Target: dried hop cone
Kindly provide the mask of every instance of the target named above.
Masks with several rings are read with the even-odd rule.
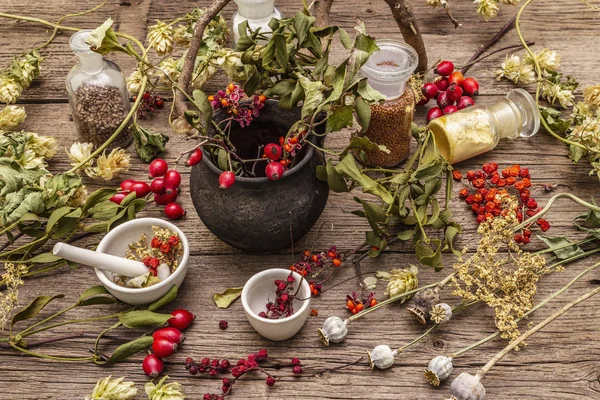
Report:
[[[486,394],[485,388],[478,377],[467,373],[462,373],[452,381],[450,389],[450,394],[458,400],[485,400]]]
[[[436,286],[435,288],[428,288],[417,293],[413,299],[409,307],[408,306],[406,310],[413,314],[421,324],[425,325],[430,314],[430,311],[433,306],[439,302],[439,290]]]
[[[438,303],[431,308],[430,313],[430,318],[433,322],[437,324],[441,324],[447,322],[451,319],[452,315],[452,308],[446,303]]]
[[[335,316],[331,316],[324,321],[323,328],[318,329],[319,336],[321,340],[325,346],[329,346],[329,342],[337,343],[342,342],[345,338],[347,334],[347,320],[343,320],[339,317]]]
[[[425,370],[424,375],[428,383],[436,387],[440,385],[440,382],[444,381],[452,374],[453,370],[452,358],[444,356],[435,356],[430,362],[427,369]]]
[[[385,272],[378,272],[377,275],[380,279],[389,280],[388,284],[385,290],[384,294],[390,297],[390,298],[398,296],[410,291],[415,290],[418,286],[418,268],[411,264],[408,268],[402,269],[392,269],[389,273]],[[400,301],[403,302],[411,297],[408,296]]]

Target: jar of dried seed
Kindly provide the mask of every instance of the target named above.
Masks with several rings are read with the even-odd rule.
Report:
[[[410,152],[411,136],[411,126],[415,105],[415,97],[413,91],[406,83],[416,68],[418,61],[417,53],[413,48],[405,44],[394,40],[384,39],[376,42],[380,50],[372,55],[362,68],[362,72],[367,78],[368,84],[386,96],[386,101],[381,104],[375,104],[371,106],[371,117],[369,126],[366,132],[357,134],[367,137],[376,144],[386,146],[388,152],[377,149],[366,151],[366,163],[371,166],[392,167],[397,165],[408,157]]]
[[[125,79],[119,67],[113,62],[105,59],[99,54],[92,51],[86,42],[91,30],[81,30],[70,37],[70,47],[77,54],[78,62],[67,75],[66,84],[72,116],[82,141],[93,143],[97,147],[103,144],[115,131],[123,121],[130,110],[130,104]],[[131,142],[132,136],[126,127],[111,144],[109,148],[125,146]]]

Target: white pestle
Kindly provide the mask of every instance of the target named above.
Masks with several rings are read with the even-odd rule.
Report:
[[[135,277],[146,273],[150,270],[141,262],[128,259],[104,253],[94,251],[73,246],[65,243],[60,242],[55,244],[53,250],[53,254],[59,257],[75,262],[130,277]]]

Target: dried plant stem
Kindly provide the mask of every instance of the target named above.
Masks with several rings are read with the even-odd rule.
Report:
[[[316,19],[315,26],[320,27],[324,27],[330,24],[329,19],[330,11],[332,6],[333,0],[314,0],[314,15]]]
[[[179,87],[188,92],[198,52],[202,43],[203,36],[205,29],[210,22],[231,0],[216,0],[207,8],[205,13],[200,17],[196,23],[190,45],[186,52],[182,69],[178,82]],[[180,91],[176,91],[174,95],[174,107],[177,116],[182,116],[188,109],[185,96]]]
[[[501,48],[489,53],[484,56],[477,58],[476,60],[470,61],[461,67],[462,68],[469,67],[469,68],[477,63],[494,55],[498,53],[503,52],[509,50],[523,48],[523,44],[519,44],[517,45],[512,45]],[[531,46],[535,45],[535,42],[531,41],[525,43],[529,46]]]
[[[590,272],[600,267],[600,263],[596,263],[579,274],[563,287],[547,297],[526,313],[520,318],[518,318],[514,321],[517,323],[524,319],[567,290],[584,276]],[[501,331],[496,331],[496,332],[468,346],[449,355],[452,359],[462,356],[467,352],[499,336]]]
[[[418,64],[416,72],[422,72],[428,70],[428,62],[425,44],[412,9],[412,7],[408,0],[385,0],[392,12],[392,14],[398,25],[405,42],[411,46],[417,51],[418,57]]]
[[[440,0],[440,2],[442,6],[445,10],[448,17],[455,27],[455,29],[463,26],[460,24],[453,16],[450,10],[450,6],[448,0]]]
[[[505,356],[516,347],[517,347],[531,336],[561,316],[575,306],[597,294],[600,293],[600,287],[599,287],[583,295],[566,305],[558,311],[547,318],[528,331],[524,333],[498,353],[485,365],[478,371],[475,377],[482,380],[492,367]]]

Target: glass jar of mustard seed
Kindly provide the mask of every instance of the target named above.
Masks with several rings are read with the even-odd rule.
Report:
[[[457,112],[434,119],[427,126],[435,136],[437,146],[440,153],[451,165],[489,151],[495,148],[501,138],[513,139],[519,137],[530,137],[536,134],[540,126],[540,118],[535,100],[528,92],[522,89],[512,89],[505,98],[496,104],[486,108],[477,106],[469,107]]]
[[[371,106],[371,117],[368,129],[359,135],[367,137],[371,141],[377,144],[386,146],[389,153],[376,149],[366,151],[366,162],[368,166],[392,167],[397,165],[408,157],[410,153],[411,136],[411,127],[415,106],[415,97],[412,89],[406,84],[417,66],[418,58],[416,51],[411,47],[395,40],[385,39],[376,42],[380,50],[372,55],[362,68],[362,72],[367,78],[368,84],[386,96],[386,101],[381,104],[375,104]]]
[[[82,141],[93,143],[95,147],[101,146],[116,130],[130,110],[130,104],[125,79],[118,65],[104,58],[99,54],[92,51],[86,42],[91,30],[82,30],[71,36],[69,43],[71,48],[78,57],[78,62],[67,75],[66,84],[72,116]],[[126,127],[111,144],[108,148],[123,147],[131,142],[132,136]]]

